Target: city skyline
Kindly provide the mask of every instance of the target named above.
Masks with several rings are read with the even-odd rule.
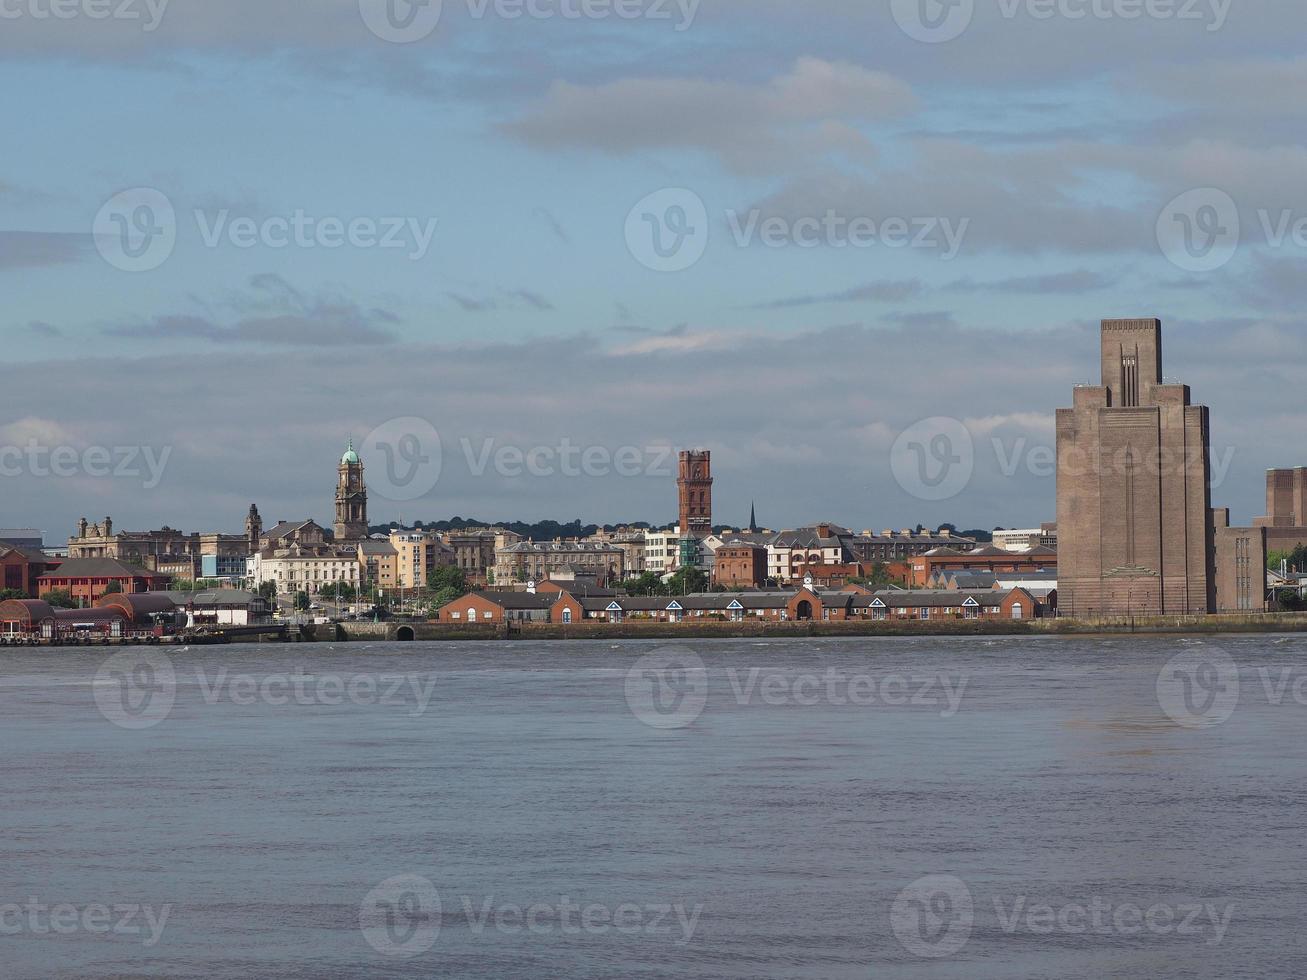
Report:
[[[1053,447],[1053,411],[1078,380],[1100,317],[1163,316],[1176,371],[1210,394],[1215,452],[1237,446],[1222,492],[1237,514],[1258,514],[1261,473],[1307,436],[1307,415],[1284,398],[1303,366],[1300,263],[1307,243],[1299,92],[1307,66],[1296,45],[1307,11],[1210,1],[1131,12],[1126,2],[951,4],[938,23],[913,22],[920,3],[823,3],[821,16],[771,0],[596,5],[542,0],[516,16],[505,2],[415,5],[409,28],[388,27],[381,0],[322,0],[311,18],[282,0],[126,2],[109,15],[39,16],[43,0],[23,0],[3,19],[4,78],[27,94],[0,115],[20,153],[0,164],[0,277],[8,302],[0,326],[15,411],[0,421],[0,449],[133,447],[172,452],[161,483],[6,475],[4,487],[33,514],[4,517],[64,535],[82,511],[206,526],[237,524],[250,498],[285,516],[323,511],[315,461],[396,418],[421,417],[441,433],[448,466],[422,513],[526,519],[663,520],[661,480],[492,479],[471,474],[459,440],[529,449],[539,446],[713,448],[721,512],[740,522],[755,497],[770,523],[1013,525],[1053,514],[1052,478],[1003,471],[1016,446]],[[969,492],[944,502],[914,498],[895,480],[889,457],[897,437],[937,415],[966,423],[980,446]],[[378,502],[385,520],[410,509]]]
[[[435,385],[429,398],[450,407],[438,432],[441,460],[431,491],[410,500],[411,487],[389,495],[376,482],[386,462],[374,449],[370,475],[373,523],[466,516],[496,520],[674,523],[676,455],[667,431],[690,432],[687,443],[714,451],[718,523],[745,525],[752,499],[768,527],[793,527],[819,519],[869,527],[956,524],[960,527],[1020,526],[1054,517],[1053,414],[1071,384],[1084,382],[1097,345],[1097,322],[1044,337],[1016,358],[1010,348],[971,350],[964,334],[915,336],[845,333],[868,354],[903,358],[933,341],[941,351],[942,382],[930,399],[921,396],[916,375],[887,376],[879,391],[833,380],[817,399],[796,402],[786,416],[769,424],[780,438],[768,441],[748,429],[756,419],[740,411],[698,420],[695,404],[661,403],[655,391],[647,404],[615,407],[568,436],[565,427],[575,411],[563,397],[527,417],[489,392],[473,407],[458,403],[468,390]],[[93,406],[76,409],[87,428],[32,417],[0,428],[7,446],[71,447],[77,459],[74,475],[52,478],[22,471],[6,480],[27,510],[10,512],[4,522],[42,527],[53,541],[65,537],[78,517],[112,514],[121,526],[171,525],[237,530],[252,499],[272,518],[332,520],[330,489],[323,490],[323,458],[333,465],[350,437],[361,444],[371,431],[393,441],[403,438],[413,401],[401,386],[355,394],[349,416],[304,421],[293,443],[256,424],[270,402],[231,406],[219,425],[236,445],[197,442],[193,424],[130,410],[118,421],[87,420]],[[1297,465],[1260,417],[1284,409],[1265,376],[1289,371],[1292,353],[1231,385],[1226,351],[1271,343],[1266,335],[1199,336],[1168,324],[1168,370],[1187,378],[1212,404],[1213,485],[1240,521],[1261,514],[1266,468]],[[970,436],[975,471],[943,499],[911,483],[911,458],[902,455],[902,439],[927,418],[959,437],[955,419]],[[127,467],[133,474],[97,476],[82,472],[88,446],[109,450],[109,471]],[[754,344],[754,359],[727,376],[778,370]],[[674,361],[706,385],[715,368],[679,356]],[[550,476],[532,476],[524,455],[539,448]],[[459,411],[477,416],[478,429],[461,434],[452,423]],[[144,425],[161,437],[151,445],[128,442]],[[368,400],[393,409],[393,416],[365,415]],[[617,377],[600,381],[606,394],[625,387]],[[90,443],[78,431],[96,431],[110,437]],[[267,395],[285,404],[292,393],[269,389]],[[963,359],[945,357],[945,349],[969,350]],[[890,413],[877,420],[873,404],[883,404]],[[545,388],[560,382],[529,373]],[[444,367],[454,383],[461,363]],[[870,414],[865,419],[848,414],[859,406]],[[595,466],[581,465],[587,449]],[[971,412],[958,411],[969,395]],[[40,381],[18,376],[14,385]],[[974,376],[974,388],[956,387]]]

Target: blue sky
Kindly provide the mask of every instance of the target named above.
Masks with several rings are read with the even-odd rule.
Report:
[[[140,20],[91,18],[86,0],[66,20],[42,17],[49,0],[9,0],[0,40],[1,121],[9,146],[0,165],[0,342],[15,371],[0,428],[3,445],[170,449],[160,481],[78,472],[56,478],[25,462],[9,474],[0,523],[36,524],[60,539],[82,513],[131,525],[235,528],[252,500],[270,517],[329,516],[332,463],[349,435],[363,442],[394,419],[422,417],[439,431],[446,465],[427,495],[399,501],[374,493],[373,516],[669,520],[675,497],[659,467],[641,476],[473,473],[460,439],[528,450],[569,443],[605,450],[705,445],[716,453],[719,520],[746,520],[751,498],[774,527],[827,518],[864,528],[952,520],[974,527],[1052,519],[1052,480],[989,460],[988,446],[1049,443],[1053,412],[1093,370],[1097,318],[1152,314],[1166,320],[1167,375],[1184,378],[1213,410],[1213,441],[1236,452],[1216,496],[1244,520],[1258,514],[1262,469],[1297,464],[1307,420],[1297,399],[1306,205],[1301,4],[1268,0],[1140,5],[1121,0],[961,4],[706,0],[696,7],[630,2],[635,19],[562,17],[577,6],[539,0],[536,17],[508,18],[512,5],[445,1],[435,30],[409,44],[388,43],[370,29],[384,0],[321,0],[311,10],[279,0],[171,0],[153,31]],[[894,477],[894,441],[918,421],[957,418],[972,436],[976,473],[956,498],[926,501]],[[143,272],[123,271],[105,230],[137,213],[139,187],[169,202],[175,246]],[[688,201],[693,229],[669,272],[650,268],[652,216],[669,244]],[[366,238],[327,248],[333,223],[394,230],[395,249]],[[277,229],[301,216],[312,232],[280,248]],[[855,247],[841,230],[856,220],[877,232]],[[774,247],[734,230],[772,226]]]

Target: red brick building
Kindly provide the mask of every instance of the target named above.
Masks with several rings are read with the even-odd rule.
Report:
[[[679,526],[683,535],[703,540],[712,533],[712,498],[711,453],[707,451],[680,452],[678,480],[679,510]]]
[[[938,548],[910,560],[909,586],[913,588],[923,588],[929,585],[937,573],[948,573],[960,571],[978,571],[998,573],[1020,573],[1056,569],[1058,552],[1041,546],[1025,552],[1010,552],[990,546],[967,552],[962,552],[947,548]]]
[[[548,622],[550,609],[555,603],[558,593],[509,592],[481,591],[471,593],[449,603],[439,609],[436,617],[439,622],[456,625],[498,625],[509,621],[520,622]]]
[[[37,594],[38,580],[41,576],[59,567],[63,559],[51,557],[36,549],[0,542],[0,590],[20,592],[29,597],[35,598]]]
[[[714,558],[713,579],[714,584],[728,589],[757,588],[765,584],[767,577],[768,555],[767,548],[762,545],[736,541],[731,541],[722,545],[716,550]]]
[[[103,596],[110,583],[117,582],[124,593],[138,593],[166,590],[171,581],[169,576],[107,558],[70,559],[51,572],[47,572],[38,579],[39,598],[57,590],[66,590],[83,605],[92,606]]]

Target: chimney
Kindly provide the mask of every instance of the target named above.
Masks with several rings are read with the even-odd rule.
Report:
[[[941,537],[946,539],[951,538],[951,532],[949,529],[945,528],[940,530],[939,534]]]

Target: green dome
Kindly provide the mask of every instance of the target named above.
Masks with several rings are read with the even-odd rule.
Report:
[[[341,465],[356,465],[360,463],[359,457],[353,448],[351,438],[347,450],[341,459]]]

